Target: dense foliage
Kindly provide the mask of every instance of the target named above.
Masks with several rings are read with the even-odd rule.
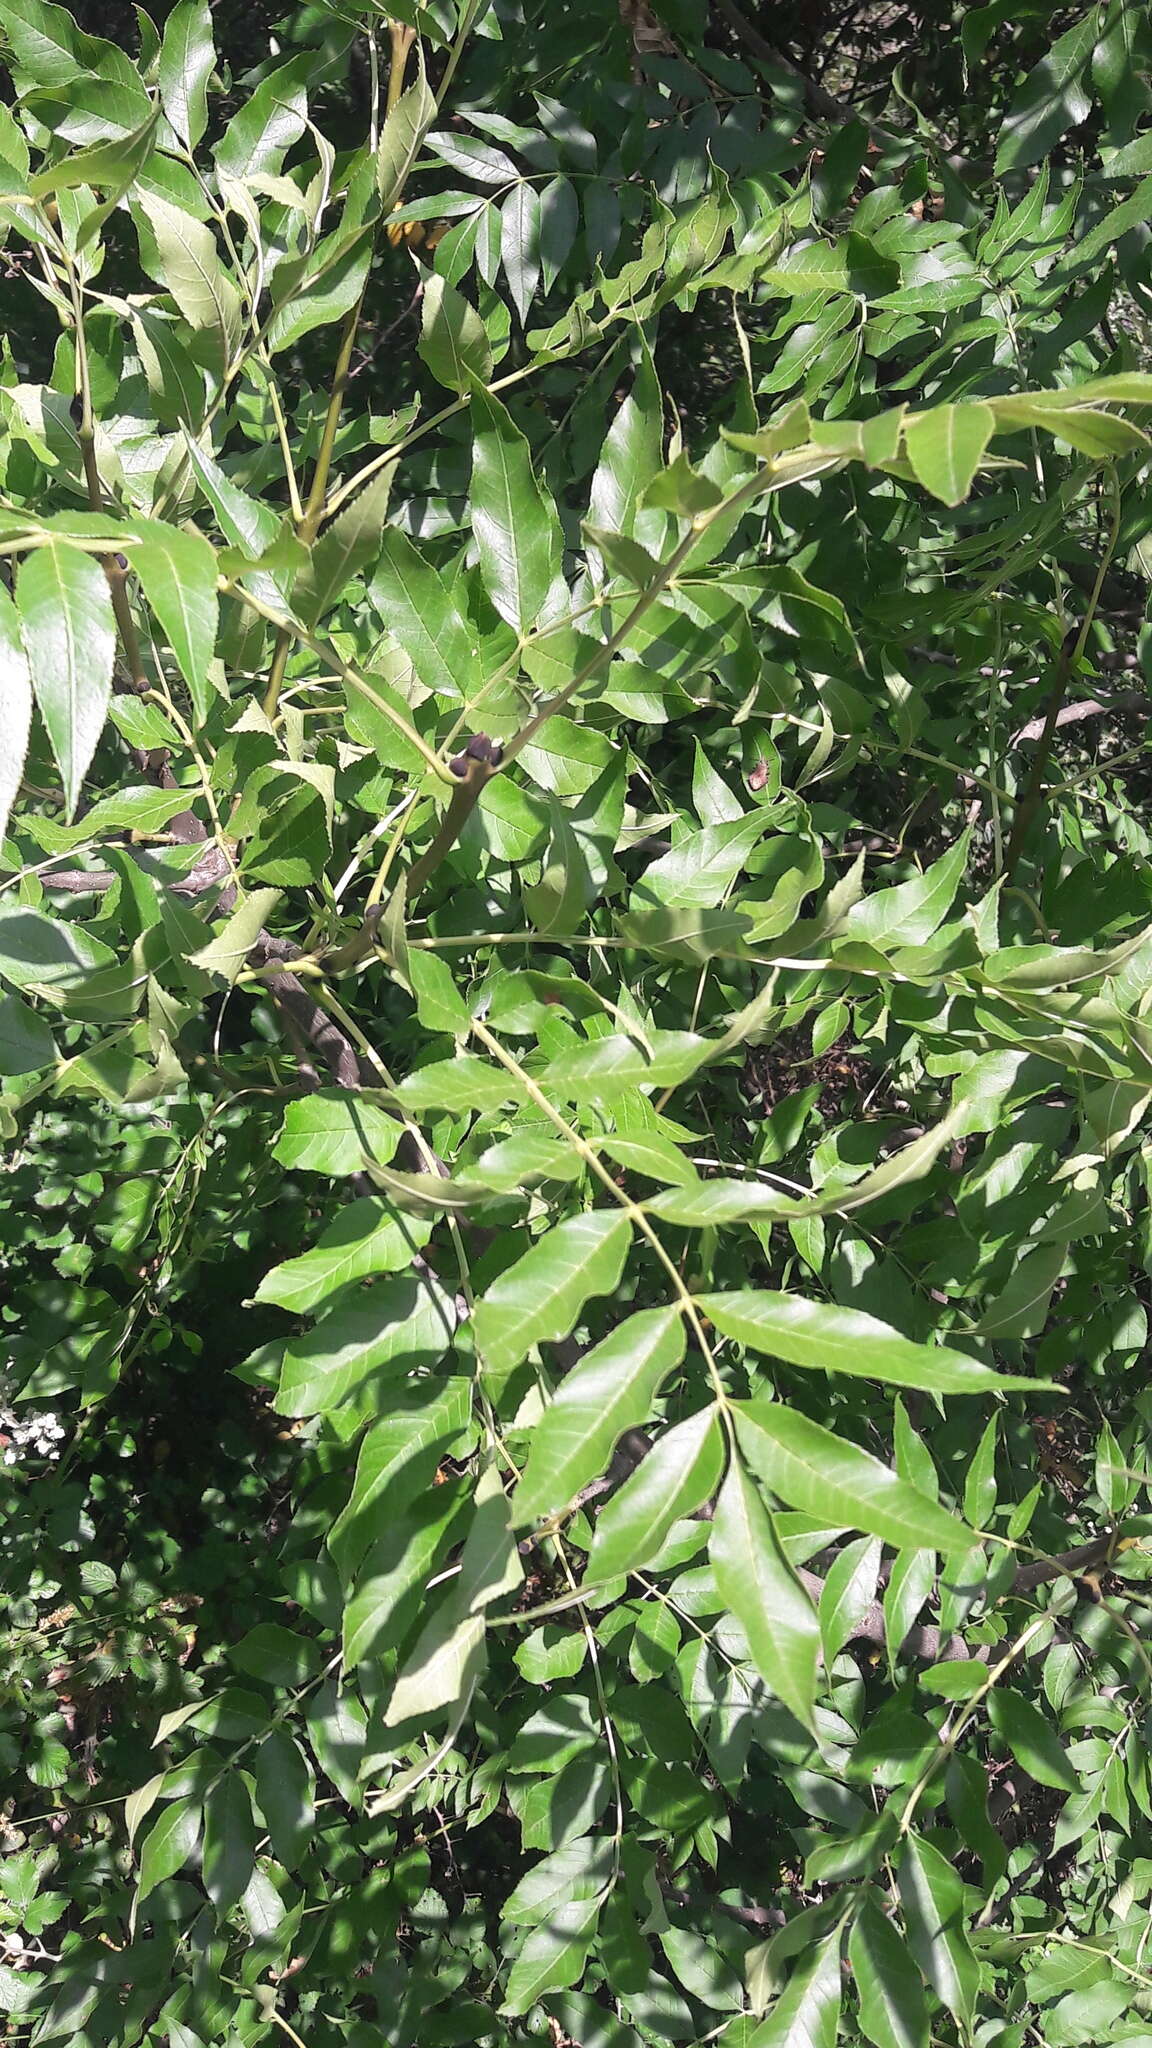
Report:
[[[262,54],[262,16],[180,0],[166,17],[0,0],[8,80],[0,137],[8,337],[0,366],[0,1071],[2,1075],[0,2005],[8,2041],[172,2048],[435,2048],[724,2042],[726,2048],[1024,2048],[1152,2041],[1147,1323],[1152,1249],[1152,891],[1146,774],[1152,25],[1143,4],[741,7],[688,0],[434,0],[377,14],[301,6]]]

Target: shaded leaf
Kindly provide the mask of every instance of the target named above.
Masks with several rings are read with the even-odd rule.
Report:
[[[419,354],[437,380],[449,389],[460,392],[468,391],[473,376],[484,384],[492,374],[492,354],[483,322],[462,293],[435,272],[425,283],[422,300],[422,324]]]
[[[210,1791],[205,1803],[202,1866],[204,1885],[219,1916],[226,1916],[242,1897],[251,1881],[255,1866],[256,1833],[247,1786],[238,1771],[229,1771]]]
[[[895,1927],[870,1896],[864,1899],[851,1927],[848,1952],[859,1999],[859,2024],[874,2048],[927,2048],[929,2033],[926,2004],[918,1972],[906,1945]]]
[[[810,1955],[796,1967],[764,2020],[752,2031],[746,2048],[835,2048],[841,2004],[842,1977],[840,1955],[842,1937],[839,1928],[815,1946]]]
[[[951,1862],[931,1844],[915,1834],[907,1836],[898,1862],[898,1881],[908,1942],[924,1976],[963,2029],[973,2025],[981,1971],[964,1931],[964,1883]]]
[[[1015,1690],[998,1684],[988,1697],[988,1714],[993,1727],[1004,1740],[1025,1770],[1040,1783],[1067,1793],[1078,1793],[1081,1788],[1079,1779],[1058,1736],[1036,1706]]]

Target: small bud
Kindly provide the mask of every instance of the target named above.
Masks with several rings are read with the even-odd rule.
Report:
[[[489,760],[491,743],[487,734],[482,732],[473,736],[468,742],[465,750],[468,756],[480,763]]]
[[[123,572],[127,572],[129,565],[126,556],[122,553],[117,553],[114,558],[117,568]]]
[[[468,772],[469,761],[467,754],[460,754],[452,759],[449,764],[451,772],[460,778],[464,778]]]
[[[494,743],[491,747],[489,757],[489,764],[494,768],[499,767],[502,762],[504,751],[502,746]]]
[[[72,400],[70,406],[70,416],[74,424],[78,426],[82,424],[84,411],[82,397],[78,393]]]

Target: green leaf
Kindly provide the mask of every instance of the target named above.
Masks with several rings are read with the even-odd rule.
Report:
[[[425,283],[422,302],[422,327],[418,353],[439,383],[454,391],[467,392],[473,377],[485,384],[492,374],[492,352],[483,322],[463,294],[436,272]]]
[[[601,1891],[590,1898],[571,1899],[557,1908],[548,1921],[532,1928],[510,1972],[502,2012],[513,2016],[528,2012],[544,1993],[570,1986],[581,1977],[606,1893]]]
[[[763,2022],[751,2034],[746,2048],[835,2048],[841,2007],[842,1980],[841,1957],[842,1936],[839,1928],[824,1938],[794,1970]]]
[[[967,863],[970,834],[966,833],[922,875],[908,882],[864,898],[849,910],[837,934],[838,940],[864,940],[881,947],[922,945],[933,935],[953,901]]]
[[[135,197],[154,238],[157,280],[169,291],[189,326],[212,337],[216,370],[222,374],[231,361],[239,341],[241,329],[241,306],[238,292],[221,263],[214,235],[208,226],[158,194],[143,189]],[[141,255],[147,268],[150,254],[144,245]]]
[[[382,557],[369,586],[369,594],[387,628],[411,662],[424,689],[445,695],[449,700],[469,702],[478,692],[482,681],[476,633],[466,621],[443,580],[404,534],[391,527],[385,534]]]
[[[612,1100],[635,1086],[673,1087],[685,1080],[709,1057],[712,1049],[707,1040],[689,1032],[657,1032],[649,1037],[647,1050],[622,1032],[597,1039],[551,1061],[541,1077],[550,1095],[563,1094],[574,1100]]]
[[[587,1641],[580,1627],[567,1630],[546,1625],[527,1636],[516,1651],[514,1661],[522,1676],[534,1685],[550,1684],[556,1680],[572,1676],[581,1669],[588,1652]]]
[[[904,1549],[894,1559],[883,1599],[883,1609],[889,1666],[894,1676],[903,1644],[932,1591],[935,1578],[935,1556],[932,1550]]]
[[[849,1938],[848,1953],[859,2000],[859,2024],[867,2039],[877,2048],[928,2048],[929,2034],[927,2010],[919,1975],[905,1944],[895,1927],[871,1897],[865,1897],[853,1922]]]
[[[162,789],[151,784],[127,787],[94,803],[77,825],[68,827],[41,820],[38,830],[43,844],[52,852],[64,852],[83,845],[90,845],[105,835],[119,832],[158,833],[181,811],[189,808],[190,791],[182,788]],[[117,698],[112,699],[112,717],[117,723]]]
[[[191,696],[199,722],[206,718],[213,694],[207,673],[214,653],[218,623],[217,570],[215,551],[203,537],[186,529],[147,520],[139,524],[135,535],[124,540],[123,547],[142,584],[148,602],[166,633]]]
[[[279,172],[286,151],[304,134],[307,118],[306,84],[315,71],[315,53],[306,51],[263,78],[239,107],[214,153],[218,171],[240,182]]]
[[[0,19],[19,66],[36,84],[46,86],[66,86],[83,75],[89,68],[91,57],[102,47],[94,39],[84,36],[67,10],[43,0],[5,0]]]
[[[845,1527],[862,1529],[899,1548],[929,1548],[948,1554],[972,1548],[974,1532],[879,1461],[796,1410],[765,1399],[733,1402],[738,1439],[750,1462],[769,1488],[789,1505]]]
[[[631,1224],[619,1209],[595,1209],[555,1225],[485,1291],[473,1314],[475,1340],[488,1372],[503,1374],[519,1364],[536,1344],[568,1336],[589,1296],[613,1293],[620,1280],[631,1239]]]
[[[485,588],[500,617],[522,634],[567,608],[567,594],[560,571],[562,543],[554,506],[539,486],[529,445],[497,398],[474,385],[472,407],[475,430],[471,500],[472,529]]]
[[[634,1137],[614,1137],[602,1139],[600,1149],[611,1159],[631,1172],[664,1184],[695,1186],[700,1181],[697,1171],[678,1146],[658,1133],[647,1131]]]
[[[284,1415],[327,1413],[358,1393],[371,1376],[374,1387],[403,1377],[407,1372],[436,1363],[449,1348],[458,1318],[452,1297],[442,1292],[431,1277],[416,1271],[369,1286],[326,1315],[307,1336],[299,1338],[286,1350],[275,1406]]]
[[[0,1076],[15,1076],[39,1070],[55,1064],[56,1048],[51,1032],[37,1013],[13,994],[0,995]]]
[[[410,1265],[431,1234],[431,1223],[393,1214],[385,1203],[367,1196],[351,1203],[334,1219],[310,1251],[273,1267],[261,1281],[254,1300],[272,1303],[298,1315],[314,1307],[351,1282],[380,1272],[397,1272]],[[329,1141],[335,1135],[330,1129],[326,1134]]]
[[[26,556],[18,575],[16,598],[22,636],[36,699],[63,780],[67,816],[71,818],[104,724],[110,695],[116,641],[108,580],[98,560],[53,538]]]
[[[597,1519],[588,1568],[589,1579],[602,1583],[642,1566],[658,1552],[672,1524],[694,1513],[716,1492],[723,1466],[723,1440],[716,1408],[705,1408],[664,1432],[636,1470],[604,1506]]]
[[[514,182],[520,175],[513,160],[502,151],[468,134],[436,132],[428,137],[429,144],[442,161],[465,176],[484,184],[499,185]]]
[[[746,863],[749,855],[774,822],[767,809],[683,835],[673,850],[648,866],[629,906],[636,910],[654,902],[671,908],[714,907],[720,903]]]
[[[296,1869],[310,1847],[314,1826],[314,1778],[302,1749],[284,1725],[274,1725],[256,1748],[254,1763],[256,1797],[278,1861],[289,1871]]]
[[[521,324],[525,323],[540,279],[542,220],[540,198],[535,186],[525,181],[518,181],[501,206],[501,251],[502,265]]]
[[[294,278],[285,296],[266,328],[268,350],[274,354],[296,344],[304,336],[347,315],[361,299],[372,257],[372,229],[364,228],[338,232],[320,242],[308,258],[299,277]]]
[[[392,1158],[402,1134],[402,1125],[376,1105],[344,1090],[323,1089],[288,1105],[279,1137],[273,1148],[273,1156],[285,1167],[338,1176],[361,1171],[366,1153],[385,1163]]]
[[[1110,460],[1129,453],[1147,451],[1149,437],[1131,422],[1098,410],[1070,405],[1062,408],[1038,402],[1040,394],[996,401],[993,406],[1000,432],[1034,427],[1059,437],[1078,450],[1096,459]]]
[[[437,113],[437,101],[426,80],[421,56],[419,77],[400,97],[386,119],[380,135],[375,164],[376,187],[384,212],[392,209],[401,195],[421,144]]]
[[[450,1377],[432,1383],[418,1383],[389,1405],[389,1411],[370,1426],[361,1444],[350,1498],[327,1532],[327,1547],[343,1576],[347,1577],[381,1529],[383,1521],[406,1506],[417,1493],[433,1483],[440,1459],[456,1449],[469,1426],[471,1385],[463,1377]]]
[[[247,1786],[238,1771],[228,1772],[210,1791],[205,1803],[202,1867],[204,1885],[219,1917],[224,1918],[239,1901],[250,1883],[255,1865],[256,1833]]]
[[[21,638],[19,614],[6,589],[0,588],[0,848],[7,833],[10,811],[20,788],[31,727],[33,697],[29,665]]]
[[[82,187],[96,188],[104,194],[104,202],[85,218],[77,234],[77,247],[86,247],[123,193],[132,185],[152,154],[158,122],[158,110],[148,113],[144,102],[145,118],[129,133],[71,153],[57,163],[46,166],[28,181],[28,189],[36,200]]]
[[[159,90],[165,115],[179,139],[190,149],[195,149],[207,127],[207,85],[216,64],[211,14],[207,0],[179,0],[165,22],[158,67]]]
[[[917,1835],[907,1836],[898,1863],[898,1881],[907,1939],[922,1973],[963,2030],[974,2025],[981,1970],[964,1931],[965,1885],[951,1862],[937,1848]]]
[[[245,1673],[273,1686],[291,1688],[301,1687],[322,1668],[322,1652],[316,1641],[271,1622],[263,1622],[251,1629],[228,1653],[230,1661]]]
[[[881,1553],[880,1540],[866,1536],[844,1545],[829,1568],[819,1602],[819,1612],[823,1657],[826,1670],[830,1667],[876,1599]]]
[[[995,415],[989,407],[976,403],[939,405],[928,412],[907,415],[904,427],[904,444],[909,462],[920,484],[947,505],[957,505],[966,498],[995,428]]]
[[[996,1501],[995,1465],[999,1416],[994,1414],[987,1424],[965,1475],[963,1502],[965,1518],[976,1527],[986,1526]]]
[[[200,1837],[201,1811],[198,1802],[185,1798],[167,1806],[141,1845],[139,1860],[139,1875],[134,1907],[134,1913],[155,1888],[179,1871],[192,1857]]]
[[[1062,1792],[1076,1793],[1081,1790],[1080,1781],[1056,1733],[1034,1705],[1013,1689],[997,1685],[988,1697],[988,1714],[993,1727],[1007,1744],[1019,1763],[1040,1783]]]
[[[534,1432],[527,1468],[515,1495],[515,1514],[518,1525],[538,1520],[569,1504],[585,1483],[602,1472],[621,1433],[646,1421],[662,1381],[682,1360],[685,1340],[682,1319],[677,1306],[635,1313],[599,1343],[566,1376]]]
[[[278,1891],[267,1871],[257,1866],[241,1901],[241,1907],[252,1943],[271,1942],[285,1917],[286,1909]]]
[[[434,1062],[409,1074],[394,1092],[406,1111],[417,1114],[432,1109],[483,1112],[496,1109],[518,1098],[520,1091],[516,1077],[473,1054],[459,1053],[450,1059]]]
[[[747,1634],[754,1663],[768,1687],[805,1727],[813,1729],[820,1636],[816,1612],[785,1557],[772,1520],[753,1481],[738,1458],[734,1455],[717,1502],[708,1549],[720,1594]]]
[[[662,465],[662,396],[647,346],[643,346],[632,389],[615,415],[603,445],[591,486],[588,526],[626,537],[632,536],[642,494]],[[599,556],[590,548],[589,560],[596,572]]]
[[[1091,110],[1092,101],[1082,82],[1097,39],[1098,29],[1096,10],[1091,9],[1052,44],[1031,72],[1004,119],[1000,130],[994,171],[997,178],[1041,160],[1067,130],[1083,122]]]
[[[189,432],[185,431],[184,444],[193,469],[227,539],[255,560],[272,547],[281,531],[281,520],[273,507],[251,497],[239,488],[219,465],[200,446]],[[269,575],[266,579],[273,603],[281,596],[275,581]]]
[[[971,1394],[1008,1386],[1035,1386],[1035,1381],[999,1375],[995,1370],[947,1346],[913,1342],[871,1315],[790,1294],[749,1290],[735,1294],[698,1296],[697,1306],[721,1332],[756,1351],[799,1367],[875,1379],[884,1383],[938,1393]]]

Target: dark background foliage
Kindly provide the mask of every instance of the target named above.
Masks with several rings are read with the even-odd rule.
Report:
[[[27,656],[38,707],[4,850],[0,943],[5,1502],[0,1690],[0,2006],[11,2041],[201,2048],[280,2036],[311,2048],[549,2041],[562,2048],[721,2040],[727,2046],[1146,2041],[1149,1821],[1146,1524],[1150,849],[1146,825],[1148,10],[836,5],[493,5],[453,58],[454,9],[408,10],[443,98],[403,176],[372,169],[372,35],[387,86],[388,25],[341,9],[214,6],[207,136],[183,154],[163,129],[85,244],[107,162],[74,191],[59,167],[106,132],[124,148],[107,46],[51,79],[28,31],[70,17],[5,0],[6,94],[48,182],[6,202],[8,346],[1,377],[6,718]],[[255,240],[291,274],[290,181],[334,194],[315,231],[340,280],[310,326],[296,276],[269,359],[251,322]],[[299,61],[310,117],[260,169],[212,156],[285,62]],[[156,38],[133,8],[75,5],[74,27],[130,54],[157,93]],[[105,540],[130,562],[114,669],[108,593],[80,586]],[[112,711],[64,797],[105,636]],[[213,616],[224,578],[213,672],[187,654],[181,595]],[[66,717],[53,697],[62,617],[85,650]],[[370,264],[347,290],[337,264],[358,188]],[[22,1453],[22,1422],[59,1415],[64,1454]],[[179,256],[207,222],[212,307]],[[172,385],[147,355],[143,307],[172,346]],[[339,495],[357,527],[325,585]],[[231,279],[243,339],[220,371]],[[156,193],[182,224],[156,259]],[[397,444],[386,512],[369,480]],[[36,601],[38,551],[63,581]]]

